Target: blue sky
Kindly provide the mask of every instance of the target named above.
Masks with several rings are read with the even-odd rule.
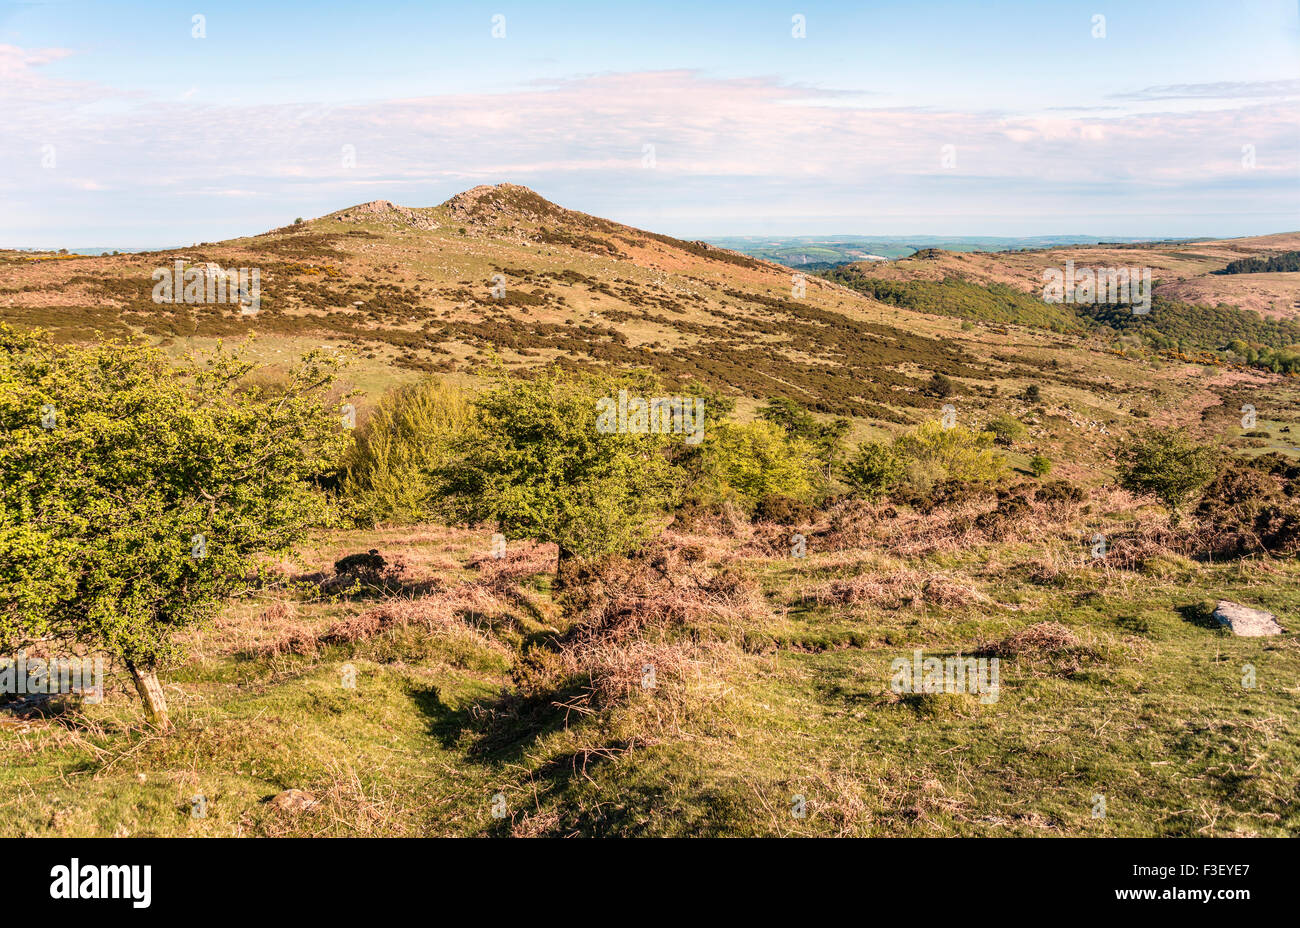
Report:
[[[671,234],[973,234],[1224,235],[1265,233],[1300,228],[1300,27],[1295,0],[1227,2],[1068,2],[860,3],[332,3],[0,2],[0,245],[129,246],[176,244],[248,234],[373,198],[429,206],[477,183],[522,182],[563,205]],[[794,15],[803,16],[806,38],[792,36]],[[494,16],[504,16],[504,37],[493,37]],[[203,38],[193,37],[195,13],[203,16]]]

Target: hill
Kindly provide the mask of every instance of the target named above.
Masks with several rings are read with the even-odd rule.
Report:
[[[1034,424],[1047,444],[1086,466],[1099,460],[1070,422],[1114,432],[1134,415],[1184,418],[1245,376],[1227,369],[1208,379],[1199,367],[1180,365],[1153,371],[1116,356],[1109,340],[1086,337],[1059,308],[1034,299],[1040,268],[1064,259],[1163,262],[1224,288],[1270,275],[1211,276],[1233,256],[1286,246],[1285,237],[1200,244],[1195,252],[1174,255],[1144,246],[988,254],[935,252],[899,261],[849,265],[834,272],[899,283],[890,294],[879,284],[871,294],[700,242],[683,241],[566,209],[519,185],[504,184],[471,189],[435,207],[407,208],[380,199],[246,238],[169,251],[91,257],[0,252],[0,318],[20,327],[44,327],[63,340],[86,340],[95,335],[141,335],[176,353],[255,333],[255,358],[276,365],[311,346],[326,344],[358,353],[353,378],[370,400],[389,387],[431,373],[473,380],[492,364],[644,367],[677,384],[692,381],[735,395],[743,412],[774,396],[793,399],[821,414],[850,416],[859,437],[932,417],[946,400],[926,387],[935,373],[952,379],[963,415],[978,419],[1025,408],[1008,400],[1038,382],[1054,401]],[[231,303],[161,304],[152,300],[155,273],[181,262],[184,268],[259,269],[260,309],[250,316]],[[990,310],[968,314],[988,324],[971,327],[934,312],[937,306],[898,295],[916,284],[955,277],[984,288],[937,292],[940,303],[968,297]]]
[[[1294,248],[1285,237],[1190,245],[1184,255],[1151,245],[963,255],[936,252],[815,275],[568,210],[521,186],[476,187],[432,208],[371,201],[251,237],[147,254],[93,256],[0,252],[0,321],[80,344],[101,335],[142,337],[174,356],[244,337],[265,368],[234,388],[232,427],[261,428],[247,403],[279,403],[277,373],[311,347],[352,355],[361,435],[387,421],[421,462],[439,450],[418,431],[420,409],[447,433],[475,435],[456,414],[494,368],[649,369],[669,388],[735,400],[737,422],[709,418],[702,455],[722,446],[744,481],[806,433],[876,441],[876,457],[941,468],[874,498],[835,471],[824,490],[742,504],[731,497],[654,509],[648,534],[628,550],[564,571],[558,543],[495,534],[508,528],[418,508],[414,517],[368,518],[353,512],[339,462],[312,476],[337,513],[290,553],[261,559],[211,621],[187,628],[162,676],[175,730],[167,735],[145,724],[128,672],[110,666],[103,702],[0,697],[0,833],[14,835],[596,836],[617,835],[1297,835],[1300,716],[1295,711],[1300,603],[1300,388],[1252,359],[1182,347],[1215,331],[1275,342],[1289,337],[1285,321],[1158,296],[1149,320],[1103,306],[1085,313],[1037,298],[1048,261],[1165,262],[1163,275],[1230,293],[1268,274],[1213,275],[1233,258]],[[1218,476],[1178,514],[1116,484],[1120,442],[1174,424],[1190,427],[1195,450],[1221,449]],[[897,675],[922,655],[945,662],[1000,661],[994,691],[900,689]],[[1273,611],[1286,631],[1270,639],[1232,636],[1211,615],[1220,598]],[[16,452],[64,441],[5,391]],[[972,445],[997,466],[992,477],[939,479]],[[0,501],[3,528],[50,516],[23,509],[16,478]],[[189,276],[200,302],[155,302],[180,264],[182,296]],[[539,427],[517,430],[547,441],[557,430],[552,405],[537,403]],[[695,449],[667,445],[675,476],[689,479]],[[395,396],[428,400],[407,419],[391,413]],[[241,271],[258,271],[259,292],[231,295]],[[433,375],[444,393],[389,392]],[[776,436],[771,444],[721,445],[735,435]],[[174,532],[144,540],[176,556]],[[174,561],[192,567],[188,531]],[[129,433],[149,447],[153,419]],[[592,507],[568,524],[590,531]],[[618,457],[618,470],[658,457]]]
[[[1281,272],[1226,276],[1219,273],[1232,262],[1245,258],[1268,258],[1294,251],[1300,243],[1300,233],[1284,233],[1270,236],[1177,243],[1120,243],[995,253],[930,250],[886,264],[861,262],[846,266],[871,277],[887,280],[923,280],[940,281],[952,277],[982,285],[1003,284],[1034,294],[1042,293],[1044,269],[1063,267],[1070,260],[1077,267],[1150,268],[1156,294],[1170,300],[1199,305],[1229,305],[1273,318],[1300,318],[1300,272]]]
[[[709,240],[712,244],[798,269],[808,269],[816,265],[836,266],[856,261],[904,258],[924,249],[937,249],[956,252],[1002,252],[1096,243],[1098,236],[1078,235],[1061,235],[1018,237],[996,236],[939,236],[935,235],[883,236],[834,235],[778,237],[740,236],[715,237]]]

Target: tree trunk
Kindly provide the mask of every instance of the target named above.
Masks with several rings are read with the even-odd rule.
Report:
[[[572,573],[574,566],[574,555],[561,544],[558,551],[556,578],[556,590],[563,590],[573,578]]]
[[[169,730],[171,726],[166,700],[163,690],[153,667],[149,666],[140,667],[131,662],[127,662],[127,667],[133,678],[144,707],[148,721],[163,730]]]

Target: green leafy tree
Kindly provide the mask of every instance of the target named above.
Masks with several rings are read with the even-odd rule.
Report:
[[[414,522],[429,518],[438,509],[439,487],[436,475],[451,459],[453,445],[471,421],[470,398],[464,390],[432,377],[387,393],[356,432],[356,441],[346,456],[342,489],[351,506],[354,519],[366,524]]]
[[[1005,447],[1010,447],[1020,440],[1027,434],[1027,430],[1023,423],[1011,416],[1003,414],[995,417],[986,425],[986,430],[993,433],[996,444]]]
[[[655,389],[650,382],[633,383],[604,376],[570,374],[552,371],[527,380],[499,373],[495,384],[473,400],[474,413],[466,433],[456,442],[454,459],[439,473],[459,515],[469,521],[494,523],[506,538],[529,538],[558,545],[561,564],[571,558],[592,558],[629,551],[650,529],[654,518],[674,501],[678,485],[667,457],[667,442],[685,440],[683,436],[598,430],[598,400],[614,398],[621,387],[646,397]]]
[[[303,532],[327,519],[327,506],[312,480],[330,471],[348,440],[332,391],[338,360],[313,352],[274,390],[240,387],[253,365],[222,349],[182,370],[169,365],[162,353],[135,343],[109,342],[86,348],[55,345],[39,334],[20,334],[0,325],[0,646],[13,647],[32,641],[59,641],[101,651],[121,660],[132,675],[150,719],[165,729],[170,723],[157,669],[177,653],[177,634],[213,616],[225,598],[245,586],[263,552],[286,551]]]
[[[829,479],[832,469],[841,462],[842,455],[842,441],[851,428],[850,420],[839,416],[827,422],[822,422],[798,402],[783,397],[772,399],[757,411],[759,418],[781,427],[790,437],[803,440],[811,444]]]
[[[898,485],[906,475],[905,463],[893,444],[881,442],[867,442],[860,445],[844,466],[844,475],[857,494],[869,499],[878,499]]]
[[[811,501],[817,493],[819,463],[816,448],[805,439],[792,437],[772,423],[761,420],[744,424],[725,422],[712,426],[704,449],[702,483],[706,494],[719,498],[733,497],[752,513],[764,498],[778,496],[802,502]]]
[[[1052,469],[1053,465],[1050,459],[1041,454],[1036,454],[1030,458],[1029,465],[1031,471],[1036,477],[1041,478],[1049,474]]]
[[[1214,476],[1220,455],[1218,449],[1194,437],[1184,428],[1150,429],[1125,443],[1119,449],[1119,484],[1136,495],[1155,497],[1169,509],[1176,520],[1184,504]]]

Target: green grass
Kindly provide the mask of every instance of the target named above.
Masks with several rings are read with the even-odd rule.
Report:
[[[701,665],[686,697],[650,690],[594,714],[502,700],[512,686],[509,656],[412,626],[309,657],[261,657],[250,649],[208,647],[166,679],[178,729],[168,738],[148,732],[121,680],[103,704],[0,730],[0,835],[492,835],[503,834],[602,835],[1283,835],[1300,833],[1295,794],[1300,763],[1300,652],[1293,632],[1275,639],[1239,639],[1204,624],[1194,606],[1217,596],[1262,605],[1287,620],[1300,612],[1300,569],[1295,562],[1149,565],[1144,573],[1101,573],[1083,564],[1046,586],[1025,579],[1034,546],[1007,544],[907,560],[860,552],[736,561],[761,583],[773,616],[726,661]],[[890,661],[917,648],[941,657],[1041,621],[1061,622],[1091,647],[1092,658],[1069,668],[1027,658],[1002,660],[1000,699],[988,706],[969,696],[897,697],[889,691]],[[813,605],[800,592],[832,578],[910,570],[943,571],[979,589],[990,601],[959,606]],[[264,800],[290,787],[309,790],[322,804],[299,816],[275,811]],[[364,610],[368,602],[301,602],[298,618],[324,621]],[[550,584],[540,574],[520,586],[549,601]],[[357,689],[341,685],[346,662],[357,668]],[[206,817],[191,817],[191,798],[206,796]],[[1093,818],[1093,795],[1106,796],[1106,818]],[[504,795],[507,818],[492,817],[493,796]],[[1257,686],[1241,686],[1246,664],[1255,666]],[[794,816],[795,796],[805,797],[805,817]],[[459,540],[442,550],[470,552]]]

